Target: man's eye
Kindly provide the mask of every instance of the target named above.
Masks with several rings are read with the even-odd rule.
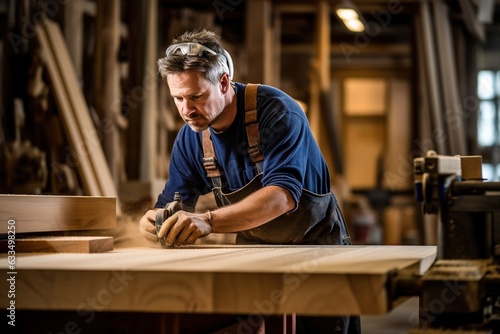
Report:
[[[181,97],[175,97],[175,100],[179,102],[182,102],[183,98]]]
[[[195,96],[190,97],[193,99],[191,100],[197,100],[202,96],[197,95]]]

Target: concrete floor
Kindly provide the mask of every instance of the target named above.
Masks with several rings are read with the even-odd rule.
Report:
[[[409,333],[411,329],[415,329],[418,324],[419,307],[418,302],[419,302],[418,297],[412,297],[394,309],[388,315],[374,316],[362,316],[361,318],[362,334],[400,334]]]

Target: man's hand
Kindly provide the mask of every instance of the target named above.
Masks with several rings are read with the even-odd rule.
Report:
[[[148,210],[145,214],[141,219],[139,225],[139,232],[148,240],[156,242],[158,239],[156,235],[155,222],[156,214],[156,210]]]
[[[197,239],[205,236],[211,233],[213,229],[208,215],[204,214],[196,214],[183,211],[178,211],[164,222],[158,234],[159,238],[167,237],[165,243],[168,246],[176,245],[193,244]],[[153,212],[153,222],[154,220],[154,210]]]

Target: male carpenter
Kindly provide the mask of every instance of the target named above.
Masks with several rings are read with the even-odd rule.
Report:
[[[147,211],[140,222],[140,232],[150,240],[166,237],[166,245],[193,244],[196,240],[213,232],[237,234],[236,243],[240,244],[341,245],[350,244],[350,237],[336,198],[331,191],[330,176],[323,156],[310,130],[306,116],[296,101],[279,89],[265,85],[252,86],[232,81],[233,67],[231,57],[222,47],[217,36],[213,32],[202,30],[187,32],[174,40],[158,63],[161,76],[166,80],[179,113],[187,124],[179,131],[172,150],[168,180],[155,205],[155,209]],[[297,324],[298,333],[360,333],[359,317],[298,317]],[[181,193],[185,211],[179,211],[166,219],[157,235],[155,235],[155,210],[162,208],[174,197],[175,192]],[[205,213],[188,212],[194,208],[200,194],[214,193],[218,209]]]

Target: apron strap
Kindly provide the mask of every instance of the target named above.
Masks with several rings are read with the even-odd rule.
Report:
[[[259,84],[247,84],[245,90],[245,120],[247,136],[249,147],[248,151],[251,161],[257,166],[257,170],[260,171],[264,158],[259,148],[259,137],[257,113],[257,91]],[[202,141],[204,157],[202,162],[207,173],[207,177],[211,179],[214,187],[221,187],[221,174],[217,164],[217,160],[210,133],[210,129],[208,128],[202,132]]]
[[[247,84],[245,90],[245,120],[248,144],[249,146],[248,151],[250,158],[255,165],[264,160],[264,158],[259,148],[259,135],[257,113],[257,91],[259,84]]]
[[[207,177],[212,178],[216,177],[220,177],[221,175],[220,171],[217,165],[217,160],[214,149],[210,134],[210,129],[208,128],[202,132],[202,140],[204,157],[203,160],[204,167],[207,173]]]

